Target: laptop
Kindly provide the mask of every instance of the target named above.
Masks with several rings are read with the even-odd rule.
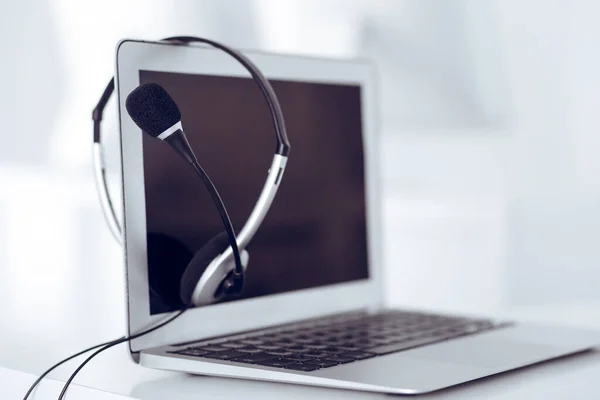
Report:
[[[281,103],[292,148],[286,172],[269,214],[246,249],[250,254],[243,294],[235,298],[190,309],[166,326],[129,342],[129,350],[134,361],[145,367],[197,374],[322,386],[395,394],[425,393],[589,349],[600,342],[600,333],[565,328],[515,323],[487,318],[385,308],[381,239],[382,220],[378,162],[377,98],[373,68],[366,62],[246,52],[270,81]],[[260,92],[241,66],[221,52],[201,46],[125,40],[117,46],[117,84],[121,133],[127,314],[128,333],[132,335],[161,323],[185,307],[179,296],[180,277],[193,254],[223,227],[209,195],[192,171],[168,146],[143,134],[127,116],[124,98],[140,84],[154,82],[164,87],[178,104],[190,144],[220,192],[235,228],[241,228],[256,202],[272,158],[274,141],[270,116]]]

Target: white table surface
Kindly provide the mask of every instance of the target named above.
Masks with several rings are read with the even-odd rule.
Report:
[[[57,361],[86,347],[122,336],[125,330],[125,316],[121,250],[109,235],[98,207],[91,179],[82,180],[75,196],[71,181],[64,183],[42,179],[34,184],[26,184],[26,179],[15,179],[0,186],[11,189],[3,198],[0,232],[0,295],[4,299],[0,313],[0,367],[37,375]],[[189,375],[148,369],[139,366],[131,361],[125,346],[121,345],[106,352],[85,367],[75,382],[79,385],[145,400],[168,399],[236,398],[298,398],[309,397],[316,399],[347,398],[384,398],[380,395],[337,390]],[[502,375],[423,398],[477,399],[590,398],[596,395],[600,373],[600,353],[594,352]],[[492,314],[524,319],[600,329],[600,303],[567,303],[534,307],[501,307],[488,311]],[[49,376],[54,379],[66,380],[74,366],[73,361]],[[400,292],[388,296],[391,305],[400,307],[404,303]],[[0,375],[0,387],[15,387],[8,374]],[[473,312],[475,308],[452,311]],[[43,192],[43,201],[38,200]]]
[[[23,372],[0,367],[0,383],[2,386],[2,399],[21,399],[27,391],[33,382],[37,379],[37,375],[29,374]],[[132,398],[104,391],[73,384],[69,387],[68,400],[127,400]],[[64,382],[52,379],[44,379],[35,389],[30,398],[34,398],[38,400],[47,399],[57,399],[64,386]]]

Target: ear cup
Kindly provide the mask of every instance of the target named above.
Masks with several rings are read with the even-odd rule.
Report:
[[[180,284],[180,299],[186,305],[191,303],[192,295],[197,283],[208,266],[215,258],[226,250],[229,245],[229,238],[226,232],[222,232],[215,236],[196,252],[196,253],[189,263],[182,276]]]
[[[194,254],[183,243],[168,235],[162,233],[150,232],[147,237],[148,270],[152,301],[151,306],[153,312],[164,312],[181,308],[180,289],[180,281],[183,274]]]

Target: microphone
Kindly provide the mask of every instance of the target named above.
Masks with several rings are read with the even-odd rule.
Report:
[[[225,206],[214,184],[199,163],[182,129],[181,114],[179,109],[175,102],[163,87],[156,83],[147,83],[141,85],[132,91],[126,98],[126,109],[131,118],[142,131],[151,136],[167,143],[178,153],[189,162],[208,190],[219,213],[226,232],[233,255],[235,267],[222,281],[217,290],[231,295],[241,293],[244,285],[244,270],[234,230]]]
[[[180,110],[174,101],[164,88],[158,84],[154,83],[146,83],[133,90],[126,98],[126,108],[129,114],[132,119],[140,129],[151,136],[167,143],[179,154],[191,164],[197,164],[198,160],[191,147],[184,132],[182,127]]]

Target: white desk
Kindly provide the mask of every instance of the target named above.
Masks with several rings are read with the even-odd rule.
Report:
[[[0,382],[2,389],[2,399],[21,399],[27,391],[32,383],[37,379],[37,376],[14,370],[6,369],[0,367]],[[71,385],[67,396],[69,400],[127,400],[132,398],[111,393],[104,391],[77,385]],[[44,379],[35,389],[30,398],[34,398],[39,400],[48,399],[56,399],[62,390],[65,382],[51,379]]]
[[[92,180],[88,175],[77,180],[77,194],[73,194],[73,178],[62,182],[44,178],[32,183],[18,176],[5,182],[0,179],[0,190],[5,187],[0,228],[0,296],[5,299],[0,311],[0,367],[38,375],[57,361],[86,347],[122,336],[125,325],[123,278],[120,249],[109,235],[97,204]],[[98,357],[85,368],[76,380],[77,384],[145,400],[162,399],[213,398],[217,393],[222,399],[253,398],[310,397],[315,399],[346,398],[384,398],[379,395],[287,385],[191,376],[142,368],[132,363],[124,346],[119,346]],[[495,399],[544,398],[561,399],[577,393],[573,398],[588,398],[597,392],[597,381],[600,376],[600,354],[592,353],[504,375],[444,392],[429,398],[491,398]],[[564,305],[498,310],[494,313],[526,319],[600,328],[600,304],[570,304]],[[73,362],[50,375],[53,379],[66,380],[73,368]],[[10,378],[0,378],[0,388],[13,384]],[[390,296],[391,305],[400,306],[402,298]]]

